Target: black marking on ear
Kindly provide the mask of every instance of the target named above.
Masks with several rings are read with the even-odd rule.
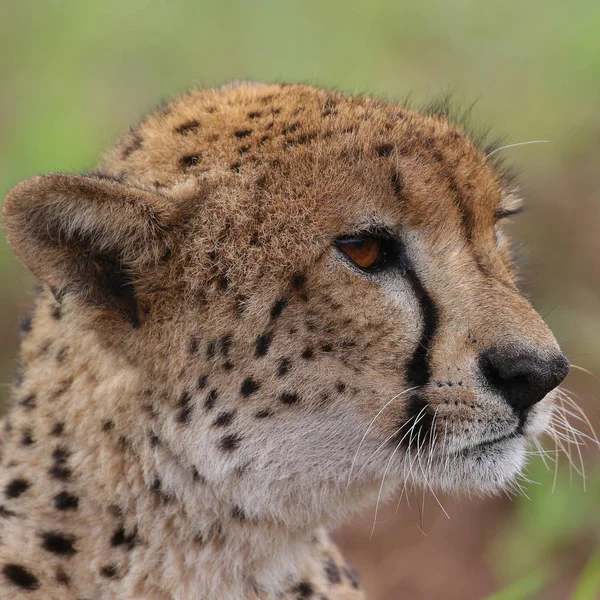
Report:
[[[97,298],[101,303],[116,308],[118,312],[130,322],[133,328],[139,328],[141,324],[133,278],[128,268],[117,255],[99,254],[91,258],[90,271],[94,272],[101,296]]]
[[[29,591],[34,591],[40,588],[39,580],[31,572],[21,565],[11,563],[5,565],[2,570],[4,576],[11,583],[16,586]]]
[[[71,535],[53,531],[48,532],[41,533],[42,541],[42,548],[47,551],[54,554],[68,556],[75,555],[77,551],[74,546],[75,541],[75,537]]]
[[[9,482],[6,486],[4,491],[6,498],[18,498],[31,486],[30,482],[22,478],[16,478]]]
[[[57,509],[62,511],[73,510],[77,510],[79,503],[79,498],[76,496],[65,491],[62,491],[54,497],[54,504]]]
[[[176,127],[175,132],[181,135],[186,135],[194,132],[198,129],[200,124],[197,120],[191,120]]]

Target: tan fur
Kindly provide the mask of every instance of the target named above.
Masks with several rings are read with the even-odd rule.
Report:
[[[477,146],[462,131],[445,120],[367,98],[353,98],[309,87],[244,84],[187,93],[147,117],[106,156],[95,175],[46,175],[19,184],[7,196],[4,211],[5,233],[15,252],[43,283],[21,348],[22,380],[16,384],[3,442],[0,599],[237,599],[305,598],[347,600],[362,598],[353,573],[323,530],[403,483],[424,483],[412,456],[384,445],[407,417],[406,367],[424,327],[420,307],[401,278],[368,279],[349,266],[331,242],[374,225],[402,232],[416,269],[439,310],[439,327],[427,355],[432,375],[422,392],[435,410],[435,435],[446,434],[438,471],[430,464],[434,486],[492,491],[506,484],[523,465],[524,441],[492,451],[481,466],[452,459],[450,449],[516,419],[505,404],[482,388],[474,368],[480,350],[515,340],[548,354],[558,350],[543,322],[517,290],[506,244],[497,240],[496,212],[514,201],[514,195]],[[551,400],[536,405],[524,436],[544,429]]]

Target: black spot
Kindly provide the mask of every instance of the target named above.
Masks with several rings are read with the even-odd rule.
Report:
[[[213,341],[210,341],[207,347],[207,358],[211,359],[212,358],[214,357],[216,352],[217,342],[216,340],[211,340]]]
[[[307,582],[301,582],[295,586],[292,591],[296,596],[297,600],[304,600],[309,598],[313,595],[314,591],[312,585]]]
[[[0,518],[8,518],[16,515],[16,513],[15,513],[9,509],[8,509],[2,505],[0,505]]]
[[[348,563],[344,568],[344,573],[350,582],[353,588],[358,589],[359,585],[359,581],[358,574],[354,567]]]
[[[57,437],[62,435],[64,431],[65,426],[64,422],[57,422],[53,427],[50,433],[52,435]]]
[[[336,389],[338,392],[339,393],[343,393],[346,389],[346,385],[344,382],[338,381],[336,384]]]
[[[241,172],[242,163],[240,160],[236,160],[230,164],[230,168],[231,170],[239,173],[240,172]]]
[[[278,366],[277,373],[279,377],[283,376],[288,373],[291,368],[291,361],[289,358],[285,357],[280,359]]]
[[[320,345],[322,351],[327,353],[332,351],[333,347],[331,343],[326,342],[322,342]]]
[[[195,336],[190,340],[189,347],[189,354],[193,354],[197,353],[201,341],[199,337]]]
[[[194,539],[195,543],[199,544],[197,545],[201,545],[204,543],[204,539],[203,535],[201,531],[199,531],[195,534]]]
[[[136,542],[137,532],[135,531],[129,534],[127,534],[124,527],[121,527],[112,534],[110,541],[110,545],[114,547],[126,545],[129,549],[133,548]]]
[[[205,389],[208,383],[208,375],[204,375],[199,378],[197,386],[199,390],[201,390]]]
[[[160,478],[156,477],[152,480],[150,487],[150,491],[160,491],[162,486],[162,482],[161,482]]]
[[[292,280],[292,285],[295,290],[299,291],[304,288],[306,282],[306,278],[305,274],[301,273],[297,273],[293,275]]]
[[[253,133],[251,129],[243,129],[241,130],[235,130],[234,135],[238,138],[244,138],[249,136]]]
[[[302,352],[301,357],[304,359],[309,360],[313,358],[314,357],[314,353],[312,349],[309,347],[308,347]]]
[[[59,446],[54,450],[52,455],[57,465],[65,464],[70,455],[70,451],[66,447],[62,446]]]
[[[391,176],[391,182],[394,193],[397,199],[402,199],[403,195],[404,184],[400,175],[397,171],[394,171]]]
[[[56,479],[63,481],[70,479],[72,472],[70,468],[63,466],[58,465],[54,465],[49,471],[50,476]]]
[[[300,126],[300,122],[296,122],[287,126],[282,129],[282,135],[285,136],[296,131]]]
[[[204,402],[204,407],[208,410],[212,409],[214,406],[218,397],[218,393],[216,389],[211,389],[213,390],[210,390]]]
[[[77,551],[74,547],[75,540],[74,536],[57,532],[45,532],[41,534],[42,540],[42,548],[47,551],[59,555],[70,556],[76,553]]]
[[[223,369],[223,370],[228,371],[226,372],[233,370],[234,366],[234,364],[230,361],[228,360],[222,365]]]
[[[18,402],[19,405],[27,409],[34,409],[36,406],[36,397],[33,393]]]
[[[256,341],[255,356],[260,357],[265,356],[267,353],[272,340],[272,333],[271,332],[261,335]]]
[[[62,491],[54,497],[54,501],[55,507],[59,510],[65,511],[70,510],[76,510],[79,505],[79,498],[76,496],[65,491]]]
[[[61,306],[59,305],[53,305],[50,312],[52,318],[56,320],[60,320],[62,316]]]
[[[270,315],[272,319],[278,318],[282,313],[284,309],[288,305],[288,300],[284,299],[278,299],[274,304],[271,309]]]
[[[325,572],[327,576],[328,581],[333,584],[338,584],[341,582],[341,578],[340,571],[337,565],[334,560],[330,557],[327,562],[325,568]]]
[[[134,131],[131,133],[132,137],[132,141],[128,145],[123,148],[122,154],[123,158],[127,158],[135,151],[141,148],[143,141],[142,137],[136,132]]]
[[[21,440],[21,444],[24,446],[28,446],[33,444],[34,443],[34,439],[33,439],[31,430],[25,430],[23,433]]]
[[[260,387],[260,383],[259,383],[251,377],[247,377],[242,383],[240,390],[243,397],[248,397],[257,391]]]
[[[61,566],[58,566],[56,570],[56,575],[55,573],[56,580],[60,585],[69,586],[71,581],[69,576]]]
[[[246,516],[243,509],[239,506],[235,505],[232,510],[231,513],[232,518],[239,521],[245,521],[247,517]]]
[[[31,484],[26,480],[22,478],[17,478],[8,483],[5,489],[5,496],[8,498],[18,498],[29,488]]]
[[[254,119],[258,118],[262,116],[262,113],[258,111],[251,111],[247,115],[249,119]]]
[[[39,581],[32,573],[20,565],[14,564],[6,564],[2,571],[4,576],[13,584],[21,588],[30,591],[38,590],[40,586]]]
[[[192,120],[182,124],[175,128],[175,132],[182,135],[186,135],[193,132],[198,129],[200,123],[196,120]]]
[[[191,414],[193,410],[193,406],[189,392],[185,391],[182,395],[178,403],[179,409],[177,416],[177,421],[184,424],[188,424],[190,420]]]
[[[182,157],[181,156],[180,162],[179,160],[181,166],[185,168],[190,168],[199,164],[200,160],[200,156],[198,155],[186,155]]]
[[[271,410],[269,409],[262,409],[255,413],[255,418],[260,419],[268,418],[269,417],[273,414]]]
[[[100,575],[106,578],[111,578],[111,579],[116,577],[118,572],[117,566],[113,564],[103,566],[100,570]]]
[[[103,422],[102,426],[102,430],[106,432],[112,430],[114,427],[114,423],[112,420],[108,419],[107,419]]]
[[[21,320],[20,324],[20,328],[21,332],[25,333],[29,333],[31,331],[32,327],[32,321],[33,319],[31,315],[28,315]]]
[[[221,354],[226,357],[229,353],[232,343],[232,335],[230,332],[221,338],[220,342],[221,350]]]
[[[286,392],[281,394],[280,399],[281,402],[288,405],[297,403],[299,401],[299,397],[297,393]]]
[[[224,427],[228,426],[232,423],[235,416],[235,411],[230,411],[226,412],[220,413],[212,424],[212,426],[217,427]]]
[[[390,155],[392,153],[393,149],[393,145],[388,143],[384,143],[376,147],[376,152],[378,156],[382,157],[386,157]]]
[[[238,447],[241,442],[243,438],[237,434],[233,433],[234,434],[229,434],[222,437],[219,443],[219,448],[224,451],[229,452],[233,451]]]

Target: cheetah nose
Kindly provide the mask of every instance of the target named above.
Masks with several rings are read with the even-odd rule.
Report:
[[[481,355],[479,360],[480,370],[488,386],[501,395],[513,409],[517,413],[529,408],[544,398],[547,394],[561,383],[569,372],[569,363],[565,356],[560,353],[553,354],[550,358],[546,358],[534,351],[519,349],[506,349],[492,348]]]

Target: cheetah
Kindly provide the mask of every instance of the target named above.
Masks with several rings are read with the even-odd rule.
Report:
[[[23,322],[19,372],[3,434],[0,479],[0,598],[8,600],[118,600],[273,599],[356,600],[364,598],[355,573],[328,536],[329,529],[364,507],[394,495],[402,484],[486,494],[506,487],[524,466],[529,442],[548,428],[556,388],[570,368],[547,326],[519,291],[502,220],[522,209],[516,185],[475,140],[443,114],[301,85],[241,83],[187,92],[145,117],[88,174],[48,174],[21,182],[8,193],[3,209],[5,234],[16,255],[39,280],[34,312]]]

